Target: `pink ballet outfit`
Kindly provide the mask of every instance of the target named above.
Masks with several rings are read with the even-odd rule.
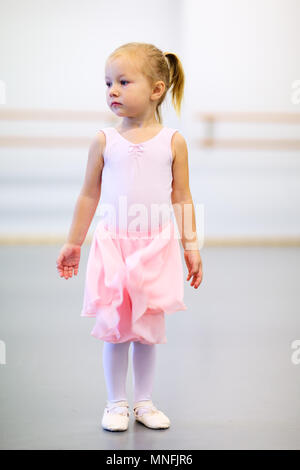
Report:
[[[188,309],[183,300],[183,270],[180,251],[179,240],[175,235],[175,227],[172,217],[171,193],[172,189],[172,161],[171,138],[177,130],[164,126],[155,137],[139,144],[134,144],[126,139],[113,127],[107,127],[100,130],[105,134],[106,142],[103,154],[104,164],[102,176],[100,208],[109,206],[114,208],[114,220],[109,212],[97,224],[93,237],[87,264],[83,305],[80,317],[95,317],[95,323],[91,335],[106,342],[119,343],[134,341],[151,345],[167,342],[165,331],[165,314]],[[164,205],[169,211],[164,211],[162,222],[153,216],[157,223],[153,225],[151,209],[152,204]],[[131,222],[132,213],[130,207],[141,203],[149,217],[134,225],[138,219],[135,212]],[[129,209],[125,218],[121,208],[125,201]]]

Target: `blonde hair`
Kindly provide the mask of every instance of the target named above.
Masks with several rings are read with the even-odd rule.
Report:
[[[156,81],[163,81],[165,84],[165,90],[159,100],[155,110],[156,116],[160,124],[162,124],[162,120],[160,108],[164,100],[169,89],[171,89],[172,97],[172,103],[178,116],[180,116],[181,106],[183,100],[185,79],[182,63],[176,54],[171,52],[163,52],[152,44],[135,42],[131,42],[120,46],[109,55],[107,61],[122,55],[126,55],[138,68],[145,76],[152,87]]]

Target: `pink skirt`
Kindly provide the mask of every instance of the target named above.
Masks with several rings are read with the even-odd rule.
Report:
[[[165,313],[172,313],[179,310],[188,310],[183,301],[183,269],[178,238],[174,236],[175,230],[173,221],[169,220],[165,226],[150,232],[111,230],[101,219],[95,230],[88,258],[85,283],[83,306],[80,317],[95,317],[96,321],[90,335],[107,342],[118,343],[129,341],[138,341],[145,344],[167,343],[165,332]]]

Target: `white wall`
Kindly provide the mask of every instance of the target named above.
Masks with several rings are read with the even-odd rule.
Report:
[[[169,98],[163,110],[164,124],[181,129],[188,142],[190,167],[190,183],[195,204],[204,204],[206,236],[247,235],[299,235],[300,228],[299,205],[299,151],[275,151],[203,150],[195,145],[195,138],[203,136],[203,125],[193,119],[196,111],[300,111],[300,106],[291,103],[291,83],[300,77],[300,64],[297,46],[300,42],[299,24],[300,2],[296,0],[154,0],[150,2],[129,0],[112,2],[89,0],[83,2],[76,0],[2,0],[0,20],[0,78],[6,82],[6,102],[0,108],[35,108],[108,110],[105,100],[104,63],[110,52],[122,43],[133,41],[152,42],[163,50],[172,50],[181,56],[186,75],[186,87],[182,118],[178,120]],[[0,208],[2,215],[0,223],[1,233],[66,234],[69,228],[76,198],[80,189],[86,165],[87,149],[12,149],[0,148],[1,188]],[[96,131],[107,123],[37,122],[1,122],[1,135],[79,135],[92,137]],[[275,138],[284,137],[299,138],[299,126],[273,125],[220,124],[216,130],[216,137],[237,136]]]
[[[183,121],[185,134],[190,143],[191,163],[191,186],[194,198],[204,204],[206,235],[232,235],[236,236],[275,235],[300,235],[300,188],[299,183],[300,151],[220,150],[201,150],[194,144],[195,138],[203,136],[203,124],[190,119],[196,111],[281,111],[300,112],[300,105],[291,104],[292,82],[300,77],[299,45],[300,41],[299,19],[300,15],[300,2],[296,0],[189,0],[183,2],[184,8],[182,23],[184,30],[183,38],[184,61],[187,72],[186,117]],[[283,124],[224,124],[216,126],[216,137],[283,138],[300,138],[300,126]]]

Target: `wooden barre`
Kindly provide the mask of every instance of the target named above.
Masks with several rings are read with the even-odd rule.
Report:
[[[238,139],[218,139],[204,138],[196,140],[196,141],[199,146],[203,148],[207,148],[240,149],[269,150],[281,150],[285,149],[292,150],[300,150],[300,140],[276,139]]]
[[[17,121],[19,120],[24,121],[37,121],[85,121],[95,121],[102,120],[111,122],[115,122],[114,116],[110,113],[106,111],[83,110],[45,109],[0,109],[0,120]]]
[[[300,150],[300,140],[296,139],[259,139],[237,138],[214,138],[214,125],[219,122],[250,123],[295,124],[300,124],[300,113],[284,112],[199,112],[195,114],[196,120],[203,121],[206,126],[206,137],[196,140],[197,145],[202,148],[211,149],[221,148],[226,149],[241,149],[264,150]]]
[[[247,122],[282,123],[295,124],[300,123],[300,113],[286,112],[198,112],[195,114],[196,120],[216,123],[216,121],[231,122]]]

